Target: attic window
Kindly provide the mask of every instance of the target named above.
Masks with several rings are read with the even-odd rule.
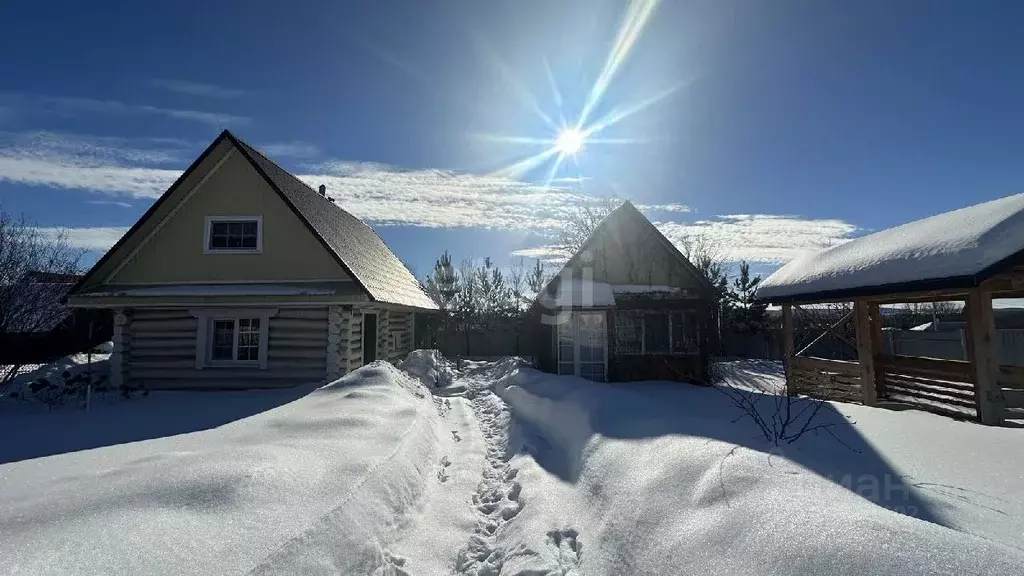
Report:
[[[258,253],[262,251],[262,216],[208,216],[206,220],[205,240],[204,244],[205,252]]]

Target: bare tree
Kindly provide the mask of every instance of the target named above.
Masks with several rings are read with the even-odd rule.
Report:
[[[66,310],[63,304],[68,284],[80,271],[79,264],[84,251],[72,247],[65,232],[54,235],[44,233],[29,224],[24,217],[16,218],[0,209],[0,334],[10,336],[16,334],[34,333],[49,329],[64,316]],[[16,361],[0,368],[0,390],[4,391],[11,380],[19,374],[22,364]]]
[[[622,200],[615,197],[608,197],[580,202],[565,221],[558,235],[558,245],[569,257],[578,252],[602,220],[610,214],[622,204]]]

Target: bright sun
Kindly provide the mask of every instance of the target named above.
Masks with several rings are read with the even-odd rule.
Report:
[[[555,145],[556,149],[563,155],[575,155],[581,148],[583,144],[584,135],[580,130],[573,128],[565,128],[558,136]]]

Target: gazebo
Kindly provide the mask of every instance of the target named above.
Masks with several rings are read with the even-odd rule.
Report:
[[[925,218],[875,233],[791,261],[767,278],[758,290],[758,298],[782,306],[787,393],[854,400],[869,405],[893,401],[932,411],[975,418],[984,424],[1002,425],[1007,418],[1024,418],[1024,367],[1000,365],[993,314],[993,298],[1024,298],[1024,193]],[[884,307],[893,304],[943,301],[964,301],[966,361],[898,355],[884,352],[882,334]],[[794,314],[824,303],[852,302],[858,361],[830,360],[805,356],[805,350],[794,350]],[[836,327],[823,325],[823,335]]]

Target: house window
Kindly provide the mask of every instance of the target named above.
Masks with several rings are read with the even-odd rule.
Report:
[[[644,315],[644,352],[648,354],[667,354],[670,349],[670,315],[665,313],[648,313]]]
[[[206,217],[205,252],[247,253],[260,252],[262,248],[262,218],[258,216],[218,217]]]
[[[695,354],[699,353],[698,323],[696,314],[693,312],[676,312],[671,315],[672,333],[672,353],[677,354]]]
[[[643,317],[636,313],[626,311],[616,312],[615,321],[615,347],[618,354],[641,354],[643,351]]]
[[[232,318],[228,319],[210,319],[210,336],[208,340],[210,342],[209,357],[212,363],[225,362],[258,363],[260,359],[260,318]]]
[[[695,312],[691,311],[682,312],[676,311],[672,312],[630,311],[617,311],[615,319],[615,348],[617,353],[626,355],[647,354],[695,354],[699,352],[698,324]]]

